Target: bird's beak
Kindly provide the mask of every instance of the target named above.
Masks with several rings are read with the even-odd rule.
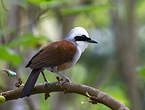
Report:
[[[99,43],[94,40],[89,40],[86,42],[93,43],[97,43],[95,44]]]

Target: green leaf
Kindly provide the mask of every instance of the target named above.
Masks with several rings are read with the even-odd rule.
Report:
[[[110,86],[103,88],[103,91],[110,95],[111,96],[118,100],[122,103],[126,105],[129,105],[129,101],[128,100],[125,92],[123,88],[120,86],[112,85],[114,86]]]
[[[40,36],[35,36],[31,34],[27,34],[19,37],[15,40],[6,46],[13,48],[14,47],[20,46],[29,47],[33,47],[37,45],[40,41],[46,41],[47,39],[47,41],[49,40],[44,37]]]
[[[51,0],[25,0],[25,1],[38,5],[47,1],[53,1]]]
[[[43,7],[44,9],[44,7],[47,8],[52,8],[60,5],[64,3],[72,1],[73,0],[24,0],[31,3],[32,3],[36,5],[42,5]]]
[[[2,71],[6,72],[7,73],[9,77],[16,77],[16,72],[12,71],[8,69],[0,69]]]
[[[6,100],[7,99],[3,96],[0,96],[0,104],[4,103]]]
[[[64,8],[60,11],[65,15],[70,14],[75,14],[84,13],[96,10],[100,10],[106,8],[110,8],[114,6],[110,4],[91,4],[89,5],[85,5],[79,6],[72,8]]]
[[[61,1],[63,1],[65,0],[60,1],[62,0],[59,1],[57,0],[52,0],[54,1],[45,2],[41,3],[41,6],[45,8],[51,8],[56,7],[60,5],[62,4],[60,3],[64,3]]]
[[[5,46],[1,45],[0,46],[0,53],[1,51],[0,55],[0,59],[7,61],[11,63],[15,66],[16,66],[21,63],[22,58],[16,53],[11,49]]]
[[[78,83],[83,82],[87,75],[87,71],[85,67],[84,66],[80,64],[76,64],[72,69],[71,72],[72,72],[71,76],[72,78],[71,79],[76,82],[80,82]]]
[[[145,80],[145,66],[140,66],[139,68],[138,66],[136,70],[137,72],[140,76],[141,78]]]
[[[144,23],[145,15],[145,1],[143,0],[141,1],[137,4],[137,7],[135,11],[136,11],[136,15],[138,16],[135,16],[139,19],[137,21],[142,23],[143,21]]]

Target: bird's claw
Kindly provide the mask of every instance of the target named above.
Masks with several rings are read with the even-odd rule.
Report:
[[[67,77],[64,81],[64,82],[68,82],[71,83],[72,81],[68,78]]]
[[[64,78],[56,77],[57,81],[58,79],[57,85],[63,85],[65,83],[71,83],[72,81],[68,78],[62,79]]]
[[[49,83],[47,82],[45,82],[44,85],[46,87],[48,87]]]

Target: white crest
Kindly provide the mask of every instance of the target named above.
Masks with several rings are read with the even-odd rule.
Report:
[[[72,42],[76,45],[78,46],[76,47],[79,47],[81,51],[81,54],[85,49],[86,47],[87,49],[88,43],[89,42],[81,41],[75,41],[75,39],[73,39],[77,36],[81,36],[84,35],[89,38],[88,32],[82,27],[76,27],[74,28],[70,31],[65,39],[66,40],[68,40]]]
[[[75,38],[73,37],[84,35],[89,38],[88,32],[82,27],[76,27],[72,29],[68,34],[66,38],[66,39],[73,40]]]

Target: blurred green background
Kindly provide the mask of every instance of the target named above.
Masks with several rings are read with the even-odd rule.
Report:
[[[67,74],[74,83],[86,84],[105,92],[127,106],[132,110],[144,110],[145,106],[145,40],[145,0],[73,0],[1,0],[0,5],[0,69],[9,69],[17,73],[17,78],[9,78],[4,72],[0,72],[0,92],[13,89],[16,89],[15,84],[19,76],[25,82],[31,70],[25,68],[25,66],[29,60],[38,50],[46,45],[50,42],[63,39],[72,28],[76,26],[81,26],[87,29],[91,38],[97,40],[99,45],[89,45],[88,49],[85,51],[77,64],[67,71]],[[20,99],[13,101],[9,101],[0,105],[0,110],[76,110],[110,110],[109,108],[101,104],[93,105],[89,103],[87,98],[79,95],[73,94],[53,93],[49,99],[44,101],[44,94],[36,95],[24,99]],[[56,75],[46,70],[45,73],[48,80],[52,82],[56,81]],[[42,76],[41,74],[37,83],[44,83]]]

